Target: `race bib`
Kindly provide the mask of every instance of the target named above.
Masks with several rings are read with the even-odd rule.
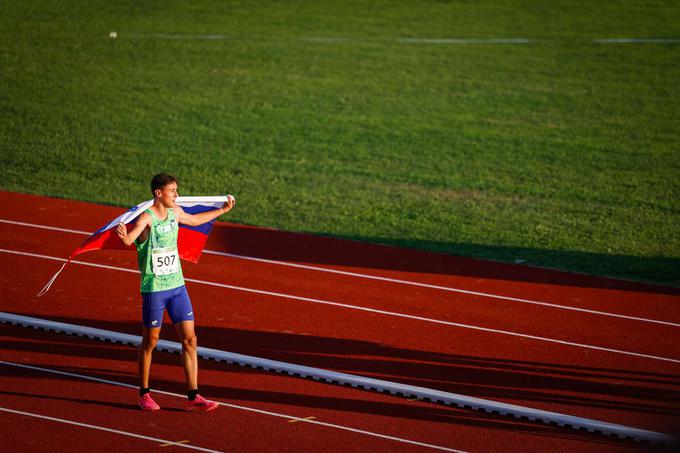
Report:
[[[152,264],[153,272],[156,276],[173,274],[179,271],[179,257],[177,247],[169,247],[167,248],[162,248],[152,249]]]

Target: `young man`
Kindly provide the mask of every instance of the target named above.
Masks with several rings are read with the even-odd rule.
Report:
[[[177,182],[173,176],[161,173],[152,178],[151,189],[154,199],[153,206],[141,214],[135,226],[128,232],[124,224],[117,225],[117,233],[122,242],[127,246],[135,244],[138,254],[138,263],[141,274],[141,291],[143,302],[143,339],[138,352],[138,360],[140,391],[139,405],[143,410],[154,411],[160,409],[150,396],[149,377],[152,355],[159,338],[164,311],[167,310],[182,345],[182,360],[187,386],[188,400],[186,404],[186,411],[210,411],[217,407],[218,403],[207,400],[198,394],[197,376],[198,372],[197,339],[195,334],[193,309],[185,287],[177,247],[178,223],[196,226],[210,221],[231,210],[235,204],[234,197],[228,196],[229,201],[224,208],[192,215],[185,212],[175,202],[178,195]]]

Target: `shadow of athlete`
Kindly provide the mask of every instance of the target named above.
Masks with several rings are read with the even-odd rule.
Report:
[[[182,363],[185,374],[188,398],[185,409],[189,411],[210,411],[217,407],[218,403],[207,400],[198,393],[198,378],[197,338],[195,334],[193,309],[184,282],[177,245],[179,223],[191,226],[197,226],[211,221],[232,209],[235,204],[235,198],[229,194],[227,204],[222,208],[193,215],[185,212],[176,202],[178,187],[176,177],[161,172],[151,179],[151,191],[154,197],[154,204],[142,214],[129,232],[124,224],[118,225],[116,232],[123,243],[127,246],[135,244],[138,254],[138,263],[141,276],[141,285],[143,324],[143,337],[138,354],[138,362],[140,391],[139,406],[144,410],[154,411],[161,409],[150,396],[149,375],[153,351],[159,339],[164,311],[167,310],[182,345]]]

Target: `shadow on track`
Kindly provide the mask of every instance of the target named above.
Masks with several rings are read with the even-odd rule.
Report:
[[[419,420],[487,429],[493,429],[536,436],[588,442],[595,445],[624,446],[630,447],[640,445],[634,442],[580,431],[576,431],[489,414],[454,408],[444,408],[423,403],[401,402],[395,397],[394,402],[372,401],[366,399],[304,394],[300,393],[270,391],[239,387],[242,383],[238,376],[232,378],[233,384],[229,385],[231,379],[225,378],[226,385],[219,386],[202,384],[201,391],[206,395],[229,404],[252,406],[252,403],[276,404],[353,413],[360,413],[407,420]],[[136,376],[130,373],[126,375],[101,369],[74,367],[64,364],[60,365],[44,364],[32,360],[31,365],[36,367],[82,375],[99,379],[130,384],[136,380]],[[78,377],[0,365],[0,376],[13,377],[29,376],[33,378],[40,377],[54,381],[75,382],[85,382]],[[95,405],[129,410],[140,411],[135,405],[131,405],[62,397],[50,395],[37,395],[14,392],[0,392],[9,396],[47,399],[87,405]],[[153,389],[172,392],[182,395],[184,391],[183,383],[153,376]],[[184,412],[179,409],[163,405],[162,411]],[[132,399],[136,398],[136,390],[126,389]],[[116,349],[130,351],[124,346],[115,346]],[[106,353],[101,358],[110,359]],[[281,379],[295,379],[288,376]]]
[[[353,374],[483,398],[506,400],[531,407],[534,403],[567,405],[576,408],[595,408],[675,418],[680,418],[680,375],[521,361],[457,355],[390,347],[373,342],[281,333],[261,332],[235,329],[198,326],[199,345],[264,358]],[[137,359],[134,350],[110,344],[70,338],[65,336],[13,327],[5,327],[6,332],[13,332],[12,338],[4,342],[3,348],[7,350],[34,352],[49,352],[57,355],[100,358],[133,362]],[[138,335],[139,326],[133,323],[106,322],[75,318],[52,318],[52,320]],[[248,368],[234,367],[209,361],[202,361],[201,368],[249,374],[262,372]],[[153,358],[155,363],[179,366],[179,357],[168,354],[156,353]],[[177,341],[169,325],[162,332],[162,338],[172,341]],[[40,342],[34,341],[38,337],[45,339]]]
[[[47,399],[55,401],[61,401],[70,402],[87,405],[110,407],[127,410],[140,411],[139,407],[135,404],[124,404],[107,401],[102,401],[86,399],[61,397],[52,395],[45,395],[32,393],[28,393],[4,391],[0,391],[0,395],[15,396],[24,398],[43,399]],[[173,408],[169,408],[166,410],[184,412],[179,409]]]
[[[432,241],[417,241],[369,237],[352,237],[342,238],[298,233],[221,223],[215,225],[206,247],[212,250],[264,259],[313,265],[347,266],[361,270],[371,269],[459,276],[498,280],[538,283],[672,295],[680,296],[680,288],[635,282],[535,267],[539,265],[581,270],[596,275],[614,274],[622,278],[642,278],[652,281],[669,281],[680,286],[680,259],[659,257],[641,257],[568,251],[562,251],[468,244],[444,243]],[[456,250],[461,256],[430,252],[422,250]],[[509,261],[501,262],[470,258],[464,256],[475,256]],[[524,260],[531,266],[510,264],[518,259]]]

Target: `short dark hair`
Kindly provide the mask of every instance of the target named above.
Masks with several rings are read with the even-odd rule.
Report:
[[[151,194],[155,197],[155,189],[161,189],[165,186],[178,180],[174,176],[164,173],[159,173],[152,178],[151,183]]]

